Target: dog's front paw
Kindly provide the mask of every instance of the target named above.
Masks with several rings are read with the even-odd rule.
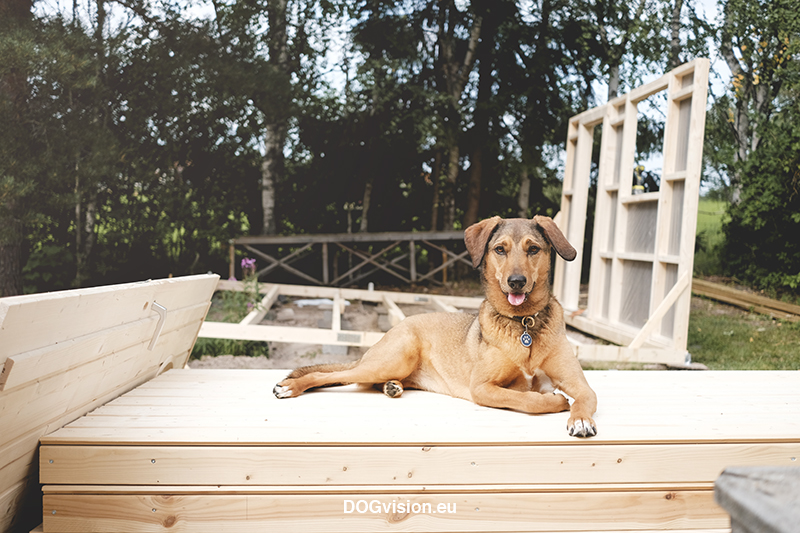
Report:
[[[286,381],[276,384],[273,390],[273,394],[280,399],[286,398],[290,398],[297,395],[291,387],[287,383]]]
[[[579,437],[593,437],[598,433],[594,421],[590,418],[570,418],[567,425],[567,429],[570,436]]]
[[[390,380],[385,383],[383,387],[383,393],[392,398],[396,398],[401,396],[404,391],[403,387],[401,382],[397,380]]]

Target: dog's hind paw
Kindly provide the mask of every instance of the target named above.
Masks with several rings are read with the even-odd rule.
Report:
[[[402,395],[404,391],[402,383],[396,380],[392,380],[386,382],[383,387],[383,393],[392,398],[396,398]]]
[[[574,420],[570,419],[567,426],[568,431],[570,436],[579,437],[591,437],[596,436],[597,432],[596,426],[592,420],[579,418]]]
[[[293,397],[293,392],[291,388],[286,386],[282,386],[278,384],[274,386],[273,392],[276,397],[280,399]]]

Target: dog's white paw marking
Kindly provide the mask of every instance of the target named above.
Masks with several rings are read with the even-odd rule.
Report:
[[[273,390],[275,396],[280,399],[292,397],[292,390],[288,387],[284,386],[276,385]]]
[[[591,421],[583,419],[577,419],[570,425],[569,423],[567,428],[570,436],[579,437],[591,437],[596,436],[597,430],[595,426]]]

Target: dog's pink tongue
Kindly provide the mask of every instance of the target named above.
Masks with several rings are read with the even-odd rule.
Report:
[[[508,296],[508,300],[511,305],[516,306],[521,305],[525,300],[525,295],[523,294],[519,294],[509,293]]]

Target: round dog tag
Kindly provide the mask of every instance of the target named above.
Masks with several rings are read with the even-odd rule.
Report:
[[[530,347],[532,343],[532,338],[530,334],[526,331],[521,335],[520,340],[521,344],[525,347]]]

